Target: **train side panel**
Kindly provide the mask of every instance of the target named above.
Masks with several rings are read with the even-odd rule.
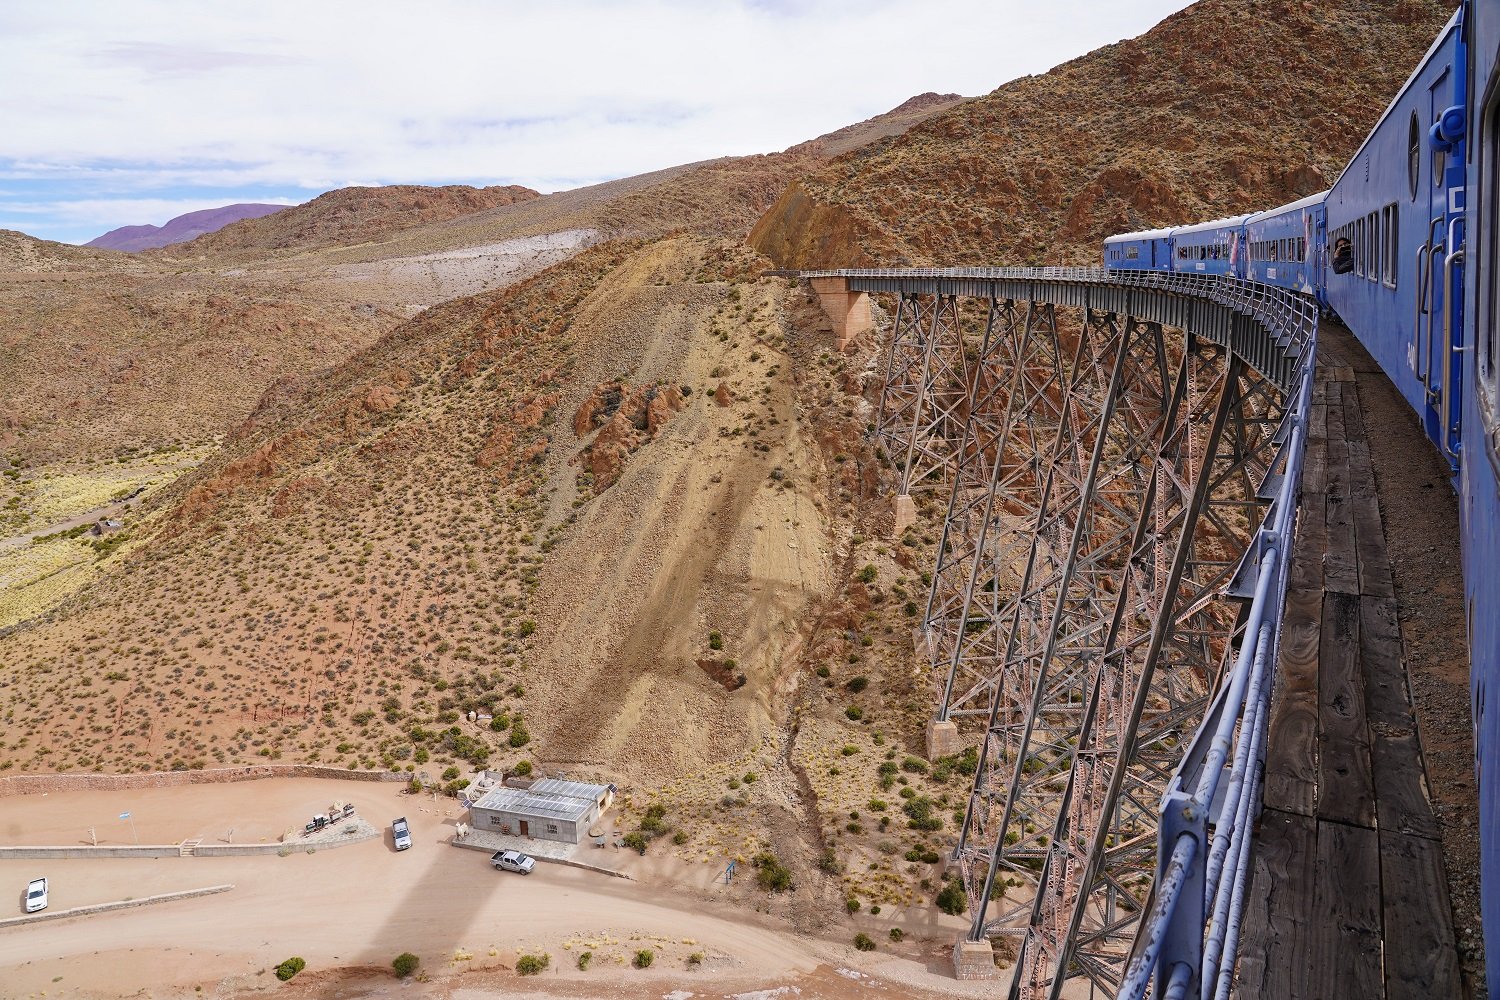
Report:
[[[1465,395],[1461,431],[1463,457],[1458,480],[1471,667],[1471,690],[1480,812],[1481,902],[1490,996],[1500,997],[1500,57],[1500,4],[1467,4],[1464,11],[1468,56],[1468,194],[1466,206],[1465,287],[1466,351],[1468,391]]]
[[[1423,422],[1429,437],[1442,448],[1446,424],[1458,421],[1440,418],[1444,324],[1453,297],[1445,293],[1444,270],[1449,248],[1449,163],[1447,154],[1433,151],[1427,132],[1441,114],[1463,96],[1454,90],[1462,70],[1454,65],[1459,33],[1454,19],[1329,192],[1325,204],[1330,266],[1325,270],[1328,303],[1368,349]],[[1347,247],[1353,269],[1338,274],[1341,245]]]
[[[1158,270],[1165,271],[1171,269],[1170,230],[1161,229],[1113,236],[1106,239],[1104,245],[1104,267],[1117,270]]]
[[[1173,246],[1172,270],[1180,273],[1244,276],[1240,265],[1243,255],[1237,250],[1244,237],[1244,223],[1248,215],[1175,228],[1170,232]]]
[[[1249,279],[1317,297],[1322,305],[1328,305],[1322,292],[1326,226],[1324,203],[1327,192],[1320,193],[1252,216],[1245,223],[1245,275]]]

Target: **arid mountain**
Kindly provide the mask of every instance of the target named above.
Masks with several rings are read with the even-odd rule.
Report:
[[[760,276],[777,260],[794,262],[1087,260],[1102,230],[1196,217],[1317,188],[1367,128],[1442,18],[1429,4],[1263,7],[1241,0],[1206,0],[1146,35],[958,105],[939,97],[777,154],[716,160],[588,189],[423,220],[340,191],[305,206],[144,256],[197,282],[172,333],[185,346],[210,315],[267,335],[244,297],[276,286],[307,315],[360,289],[430,306],[323,369],[271,380],[253,409],[223,406],[224,446],[199,468],[141,501],[122,534],[86,551],[93,581],[69,597],[29,610],[0,642],[0,712],[12,727],[0,764],[21,771],[187,768],[275,759],[407,770],[453,789],[462,767],[536,764],[620,781],[665,808],[684,839],[660,848],[693,863],[775,849],[809,890],[776,902],[811,928],[844,911],[847,898],[900,907],[927,898],[962,796],[964,759],[917,759],[929,697],[910,642],[941,502],[921,498],[916,527],[892,539],[883,462],[866,437],[880,353],[872,340],[841,356],[815,303],[795,282]],[[517,283],[454,298],[451,286],[381,292],[396,259],[426,267],[509,240],[586,234],[557,252],[567,258]],[[243,292],[223,308],[193,297],[232,279]],[[98,320],[122,327],[139,305]],[[43,298],[17,308],[46,315]]]
[[[848,155],[792,184],[755,228],[751,243],[784,266],[824,266],[867,263],[962,264],[1088,263],[1097,259],[1100,237],[1113,232],[1216,217],[1278,204],[1328,187],[1452,12],[1453,4],[1432,0],[1358,0],[1334,4],[1202,0],[1139,37],[1100,49],[1039,76],[1023,78],[931,118],[903,134]]]
[[[256,203],[239,203],[223,207],[192,212],[173,218],[160,227],[150,224],[119,227],[83,245],[88,247],[133,252],[161,247],[194,239],[199,236],[214,232],[231,223],[241,220],[259,218],[283,210],[288,206]]]
[[[132,258],[116,252],[95,250],[36,238],[17,231],[0,230],[0,275],[15,274],[33,275],[65,271],[117,270],[123,272],[141,271],[144,267]]]
[[[306,203],[265,218],[247,220],[201,237],[185,246],[175,246],[165,254],[177,260],[209,257],[221,261],[265,251],[299,251],[334,245],[347,245],[380,241],[401,230],[539,197],[536,191],[516,185],[477,188],[467,185],[432,187],[417,185],[393,185],[378,187],[351,187],[332,190]]]

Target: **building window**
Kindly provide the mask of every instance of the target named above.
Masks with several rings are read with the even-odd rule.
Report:
[[[546,829],[549,834],[557,834],[559,830],[558,824],[554,823],[546,823]]]

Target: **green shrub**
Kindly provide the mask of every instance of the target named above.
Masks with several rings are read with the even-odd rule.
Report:
[[[904,931],[898,927],[894,927],[890,929],[889,934],[890,939],[894,942],[900,942],[904,937]]]
[[[832,848],[826,848],[821,854],[817,862],[817,866],[823,873],[836,876],[841,873],[842,869],[835,852]]]
[[[705,954],[702,952],[694,952],[689,955],[686,960],[688,967],[695,968],[702,965],[705,960]]]
[[[682,830],[678,830],[672,837],[672,844],[679,846],[686,844],[690,838],[686,831]]]
[[[643,856],[646,852],[648,842],[643,834],[638,831],[633,831],[622,836],[622,841],[625,846],[635,850]]]
[[[717,631],[711,631],[708,638],[709,648],[716,651],[723,649],[723,642],[721,634]]]
[[[664,819],[666,807],[660,803],[649,806],[640,823],[640,829],[644,832],[658,835],[666,832],[667,828]]]
[[[654,952],[650,949],[641,949],[635,953],[632,964],[635,968],[642,969],[650,967],[654,961]]]
[[[491,721],[490,728],[493,732],[502,732],[509,728],[510,724],[510,720],[508,716],[502,713],[494,716]]]
[[[451,766],[442,771],[442,779],[445,781],[451,781],[458,778],[460,774],[460,769],[456,766]]]
[[[857,934],[854,939],[854,945],[858,951],[871,951],[875,950],[876,946],[875,942],[866,934],[862,932]]]
[[[513,748],[518,749],[528,744],[531,739],[529,732],[522,720],[518,717],[513,722],[509,738],[509,745]]]
[[[516,972],[521,975],[537,975],[546,969],[550,964],[550,955],[546,953],[539,954],[528,954],[520,956],[516,963]]]
[[[412,974],[418,967],[420,960],[418,956],[409,952],[404,952],[393,959],[392,966],[399,977],[404,978]]]
[[[956,916],[965,912],[967,908],[967,895],[961,883],[956,880],[948,881],[936,897],[936,905],[945,913]]]
[[[863,675],[857,675],[846,682],[846,686],[852,693],[859,693],[865,690],[869,686],[869,681],[867,677]]]
[[[527,760],[522,760],[514,766],[513,773],[519,776],[530,776],[533,772],[533,765],[531,761]]]
[[[757,870],[757,882],[761,888],[771,892],[779,892],[790,891],[793,887],[793,879],[790,870],[785,867],[773,853],[763,852],[755,856],[752,863]]]
[[[303,958],[294,956],[280,963],[275,970],[275,974],[280,981],[288,981],[306,968],[306,963]]]
[[[852,914],[857,913],[861,908],[861,903],[856,897],[851,896],[846,899],[846,911]]]
[[[873,583],[876,579],[878,575],[878,569],[872,564],[867,564],[859,571],[859,578],[863,583],[868,584]]]
[[[845,709],[845,716],[852,721],[860,721],[863,717],[863,710],[858,706],[850,706]]]
[[[577,968],[581,971],[586,971],[591,963],[593,956],[591,951],[585,951],[577,956]]]

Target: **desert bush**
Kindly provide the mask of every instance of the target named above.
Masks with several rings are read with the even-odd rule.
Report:
[[[280,981],[288,981],[306,968],[306,963],[303,958],[294,956],[283,961],[275,968],[275,974]]]
[[[950,915],[959,915],[965,912],[967,908],[967,895],[961,883],[955,879],[946,883],[944,887],[938,894],[935,901],[940,910]]]
[[[790,891],[793,887],[793,875],[772,852],[763,852],[755,856],[752,863],[757,870],[757,882],[761,888],[771,892],[779,892]]]
[[[537,975],[546,969],[550,964],[550,955],[546,953],[540,954],[528,954],[520,956],[516,963],[516,972],[521,975]]]
[[[863,691],[868,687],[869,681],[867,677],[863,675],[858,675],[847,681],[845,686],[853,693],[859,693]]]
[[[723,644],[722,635],[717,631],[711,631],[708,638],[709,648],[716,651],[722,650]]]
[[[667,828],[664,819],[666,807],[660,803],[649,806],[640,823],[640,829],[644,832],[658,835],[666,832]]]
[[[861,904],[857,897],[851,896],[846,899],[846,909],[850,914],[857,913],[861,908]]]
[[[872,564],[867,564],[859,571],[859,579],[866,584],[873,583],[878,575],[878,569]]]
[[[392,965],[398,977],[404,978],[412,974],[418,967],[420,960],[418,956],[410,952],[403,952],[392,961]]]
[[[871,951],[875,950],[876,946],[875,942],[865,933],[862,932],[855,935],[853,943],[857,950],[864,951]]]
[[[577,968],[581,971],[585,971],[588,969],[593,957],[592,951],[584,951],[577,956]]]
[[[890,939],[894,942],[900,942],[904,937],[904,931],[898,927],[894,927],[890,929],[889,934]]]
[[[640,831],[633,831],[622,836],[622,843],[626,846],[637,851],[641,856],[646,853],[648,842],[645,836]]]
[[[687,967],[694,968],[702,965],[705,959],[705,954],[701,951],[692,953],[687,957],[686,961]]]
[[[641,949],[636,952],[632,962],[633,966],[639,969],[644,969],[650,967],[654,961],[654,952],[650,949]]]
[[[523,720],[518,717],[513,722],[509,738],[509,745],[513,748],[518,749],[528,744],[532,740]]]

